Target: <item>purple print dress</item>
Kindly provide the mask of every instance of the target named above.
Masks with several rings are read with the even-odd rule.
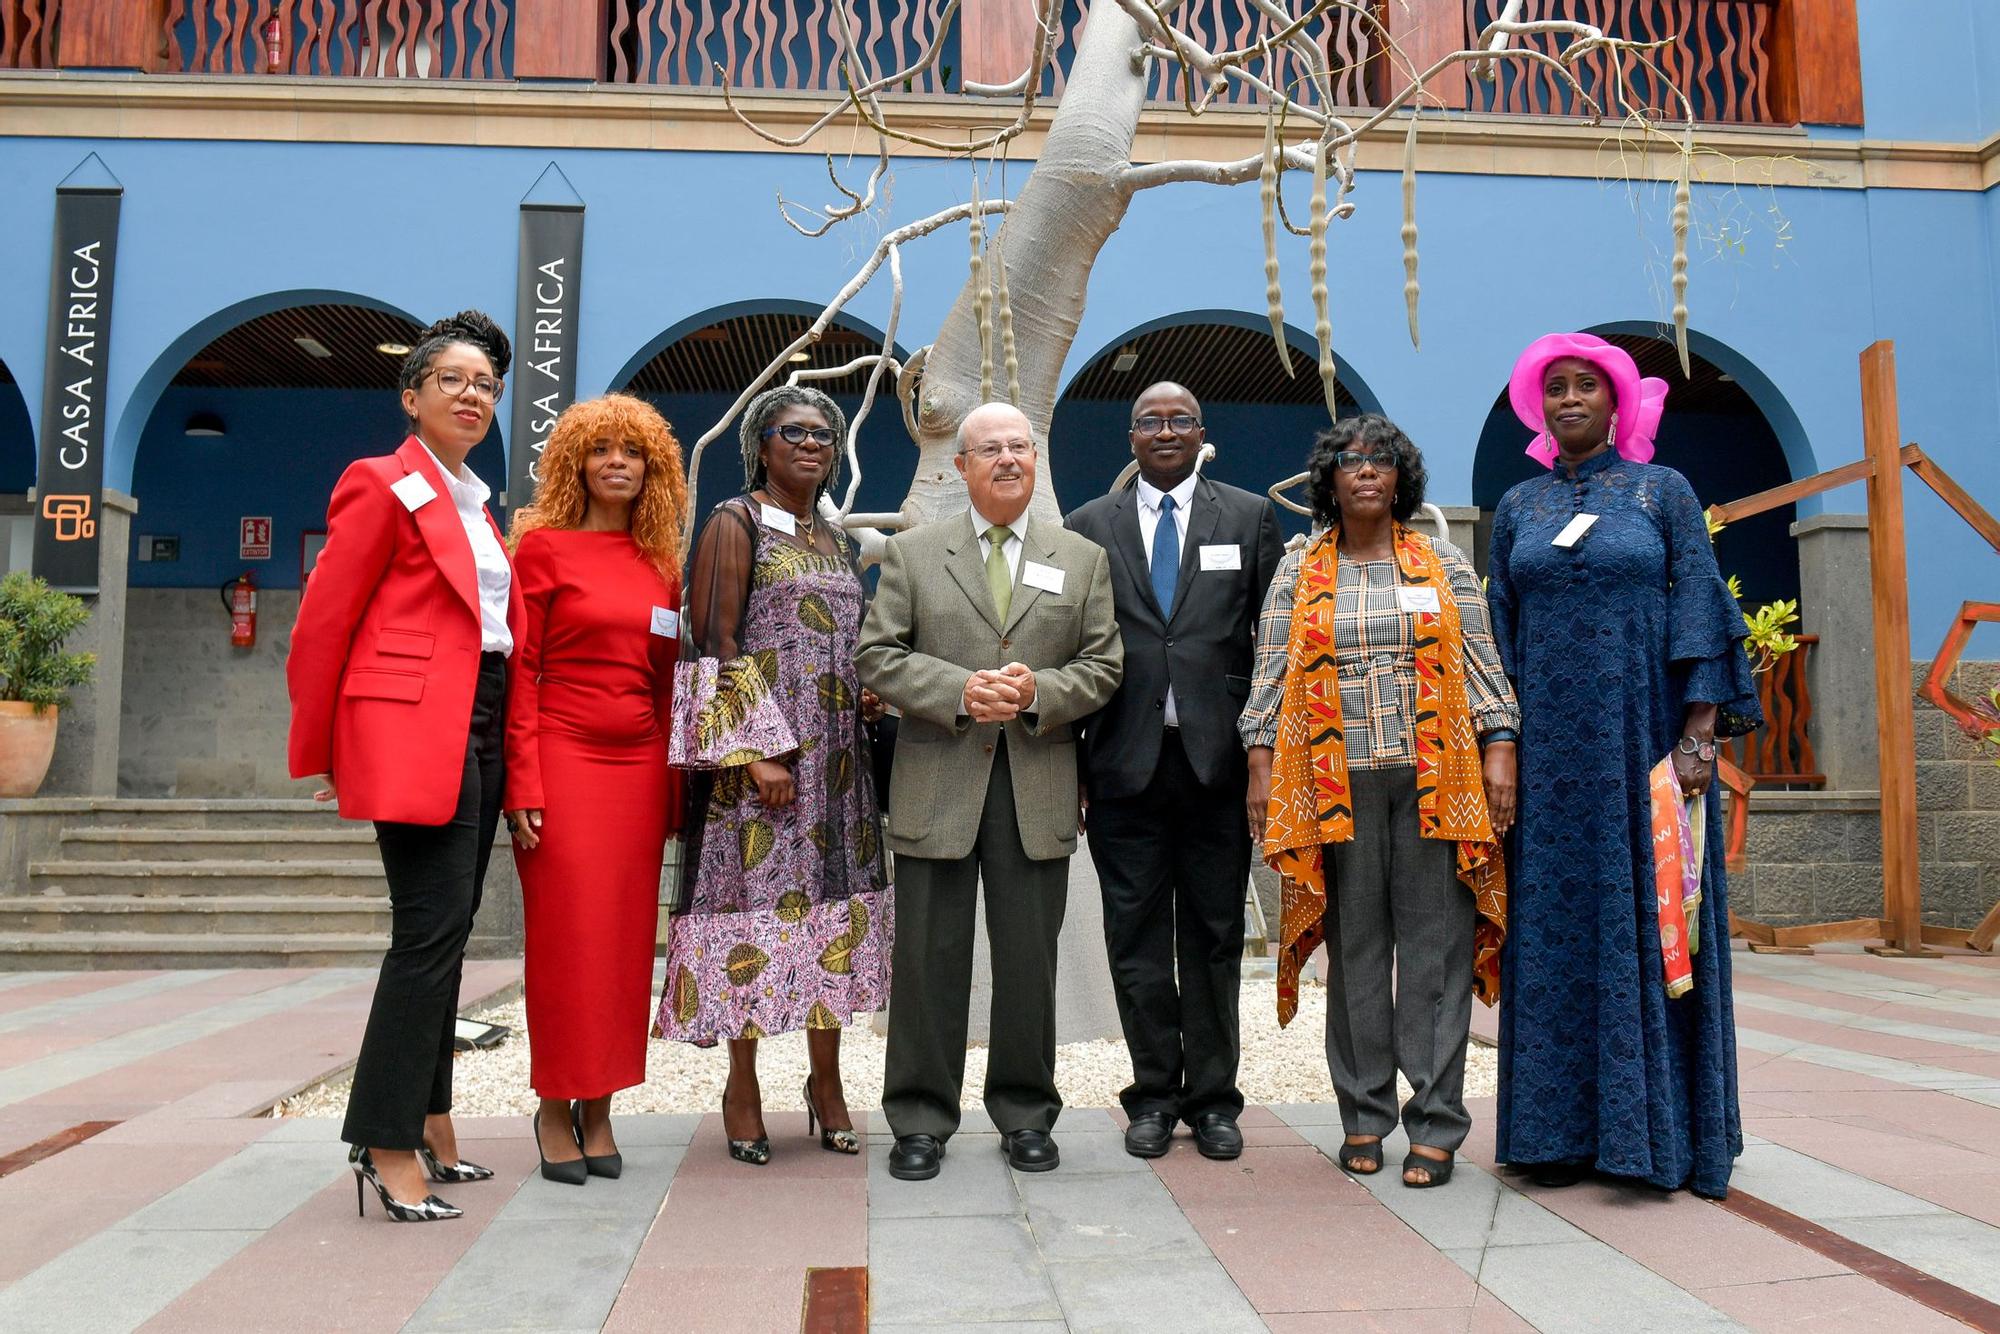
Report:
[[[692,713],[704,754],[723,754],[725,768],[687,773],[689,806],[682,872],[692,878],[685,911],[674,917],[657,1026],[663,1037],[705,1045],[805,1029],[835,1029],[887,1005],[893,909],[879,812],[853,659],[865,605],[845,534],[824,522],[811,534],[778,531],[759,522],[760,507],[742,497],[717,507],[698,541],[684,607],[689,650],[720,663],[712,687],[676,704]],[[782,760],[791,768],[796,795],[790,806],[774,810],[762,804],[747,765],[759,759]]]

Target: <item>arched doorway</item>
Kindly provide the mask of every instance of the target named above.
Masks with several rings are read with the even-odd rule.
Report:
[[[37,454],[33,428],[23,393],[7,363],[0,361],[0,573],[29,568],[32,560],[32,518],[25,493],[34,485]]]
[[[406,428],[395,394],[401,362],[422,326],[408,314],[371,299],[314,293],[311,300],[273,305],[263,297],[245,318],[211,317],[182,337],[148,373],[154,397],[135,435],[129,461],[130,489],[137,501],[127,597],[119,788],[128,795],[225,796],[293,794],[296,787],[285,772],[286,699],[282,666],[305,572],[324,534],[328,498],[342,471],[355,459],[393,450]],[[259,627],[254,649],[233,648],[219,588],[247,570],[258,585]],[[497,424],[469,461],[498,497],[505,470]],[[243,549],[242,521],[269,520],[269,553]]]
[[[1664,379],[1670,387],[1653,461],[1684,473],[1704,506],[1737,499],[1793,480],[1793,452],[1805,448],[1802,437],[1789,445],[1781,436],[1781,424],[1798,425],[1780,398],[1775,422],[1745,384],[1746,376],[1724,368],[1724,361],[1742,362],[1708,339],[1691,340],[1691,377],[1682,377],[1672,337],[1615,324],[1591,331],[1631,353],[1643,374]],[[1796,516],[1792,505],[1729,526],[1716,539],[1717,560],[1725,574],[1739,577],[1746,607],[1799,596],[1799,559],[1789,529]],[[1509,487],[1544,470],[1524,453],[1530,434],[1514,415],[1503,386],[1482,430],[1474,465],[1473,502],[1489,514]],[[1482,532],[1476,555],[1483,568],[1487,535]],[[1762,380],[1770,396],[1777,392]]]
[[[612,383],[614,388],[646,398],[667,418],[687,455],[771,361],[808,329],[823,309],[803,302],[775,299],[734,304],[705,311],[668,329],[633,357]],[[885,374],[857,445],[863,472],[855,506],[857,513],[896,510],[908,491],[915,460],[915,448],[902,422],[893,373]],[[818,343],[798,355],[791,369],[835,368],[882,349],[881,331],[843,316],[827,329]],[[742,479],[735,419],[704,453],[698,480],[697,513],[702,514],[740,490]],[[842,375],[801,381],[831,396],[852,419],[862,400],[870,367]],[[840,483],[843,494],[853,475],[843,466]],[[899,346],[892,351],[899,363],[906,355]],[[785,384],[786,373],[771,382]]]
[[[1130,460],[1129,419],[1132,402],[1147,386],[1166,379],[1185,385],[1200,403],[1208,439],[1217,455],[1203,470],[1214,479],[1258,493],[1302,469],[1315,434],[1327,425],[1327,411],[1316,367],[1316,344],[1309,334],[1287,325],[1294,375],[1286,377],[1265,318],[1241,312],[1212,310],[1182,313],[1129,330],[1094,354],[1070,380],[1053,413],[1050,436],[1063,461],[1055,474],[1060,505],[1066,512],[1103,493]],[[1341,416],[1382,410],[1378,397],[1345,360],[1337,357],[1337,397]],[[1281,510],[1289,531],[1304,531],[1305,520]]]

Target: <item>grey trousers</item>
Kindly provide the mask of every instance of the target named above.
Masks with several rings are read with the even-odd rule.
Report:
[[[1069,859],[1029,860],[1021,844],[1004,743],[996,752],[976,843],[970,856],[952,861],[897,855],[891,1007],[882,1106],[894,1135],[929,1134],[945,1140],[958,1129],[964,1072],[977,893],[984,882],[992,980],[989,1057],[984,1095],[985,1107],[999,1131],[1051,1130],[1063,1105],[1054,1078],[1057,944],[1066,908]]]
[[[1384,1136],[1397,1125],[1396,1074],[1399,1066],[1413,1091],[1400,1113],[1411,1143],[1455,1151],[1471,1128],[1463,1092],[1471,1004],[1476,907],[1471,891],[1455,878],[1455,843],[1419,836],[1415,768],[1403,766],[1350,773],[1355,829],[1352,841],[1326,845],[1331,871],[1325,927],[1329,968],[1326,1049],[1344,1130],[1350,1136]]]

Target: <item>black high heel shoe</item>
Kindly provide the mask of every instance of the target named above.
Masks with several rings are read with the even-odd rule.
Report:
[[[550,1162],[542,1151],[539,1135],[539,1113],[531,1113],[531,1130],[537,1147],[541,1176],[546,1180],[560,1184],[581,1186],[587,1183],[588,1168],[584,1159],[559,1162]]]
[[[366,1148],[356,1145],[350,1150],[349,1162],[357,1183],[357,1215],[365,1217],[365,1185],[373,1185],[383,1207],[393,1222],[418,1222],[441,1221],[461,1217],[463,1212],[434,1195],[428,1195],[420,1203],[410,1204],[395,1200],[380,1178]]]
[[[482,1181],[492,1179],[495,1175],[493,1170],[462,1159],[452,1164],[443,1164],[428,1146],[424,1145],[417,1151],[431,1181],[441,1183],[461,1183]]]
[[[586,1150],[583,1160],[587,1174],[615,1180],[622,1174],[622,1154],[617,1152],[606,1155],[589,1155]],[[579,1147],[583,1148],[584,1140],[580,1101],[573,1101],[571,1105],[572,1128]]]
[[[732,1159],[751,1165],[761,1166],[767,1165],[770,1159],[770,1149],[768,1136],[750,1140],[727,1139],[728,1153]],[[726,1117],[726,1093],[724,1099],[724,1112]]]
[[[857,1132],[850,1128],[837,1130],[824,1125],[823,1118],[819,1116],[812,1094],[809,1076],[802,1093],[808,1120],[808,1136],[813,1135],[817,1123],[820,1146],[823,1150],[851,1155],[858,1154],[860,1150],[860,1141]]]

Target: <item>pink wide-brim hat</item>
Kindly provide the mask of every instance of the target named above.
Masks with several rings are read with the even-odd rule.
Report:
[[[1582,333],[1552,333],[1535,340],[1519,357],[1510,376],[1509,401],[1518,418],[1537,435],[1524,452],[1551,469],[1558,454],[1558,446],[1547,428],[1543,413],[1543,384],[1547,367],[1556,360],[1572,356],[1596,366],[1611,381],[1616,414],[1614,447],[1621,457],[1639,464],[1650,461],[1668,389],[1666,380],[1641,376],[1633,358],[1626,351],[1594,335]]]

